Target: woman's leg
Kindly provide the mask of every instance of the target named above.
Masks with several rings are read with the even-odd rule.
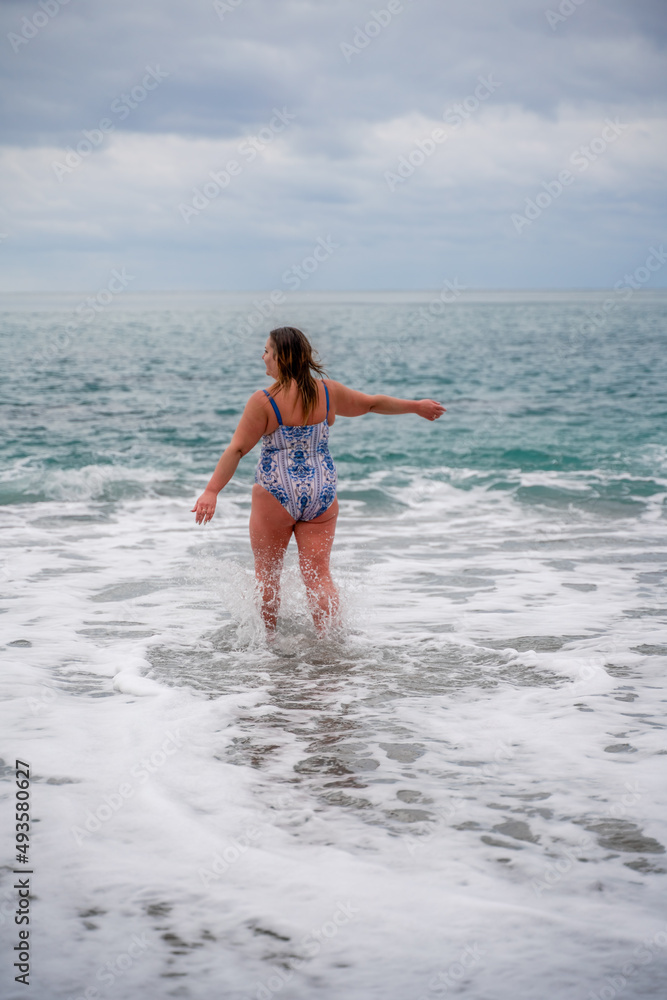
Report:
[[[325,634],[327,622],[336,620],[339,610],[339,599],[337,590],[330,574],[329,561],[335,530],[338,513],[338,500],[336,497],[330,507],[319,517],[309,521],[299,521],[294,524],[294,532],[298,547],[301,572],[305,583],[316,629],[321,636]]]
[[[249,527],[251,545],[255,560],[255,575],[260,587],[262,602],[261,614],[269,635],[275,632],[277,616],[280,603],[280,578],[285,551],[295,527],[295,521],[278,500],[258,484],[254,484],[252,490],[252,503]]]

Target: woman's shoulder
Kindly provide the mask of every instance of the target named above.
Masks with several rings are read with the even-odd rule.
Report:
[[[249,396],[246,405],[246,410],[258,412],[256,411],[264,410],[266,406],[270,406],[269,401],[266,394],[267,390],[262,389],[258,389]]]
[[[358,416],[368,412],[373,399],[371,395],[361,392],[335,380],[327,380],[332,404],[334,411],[342,416]]]
[[[328,378],[322,380],[328,389],[329,392],[333,398],[342,398],[350,393],[354,393],[355,391],[339,381]]]

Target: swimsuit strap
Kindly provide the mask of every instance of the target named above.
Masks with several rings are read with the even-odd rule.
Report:
[[[269,399],[277,417],[279,425],[283,424],[282,418],[279,410],[274,400],[267,390],[263,390],[268,399]]]
[[[323,379],[324,389],[325,387],[326,403],[326,418],[325,418],[328,424],[329,401],[329,396],[327,386]]]

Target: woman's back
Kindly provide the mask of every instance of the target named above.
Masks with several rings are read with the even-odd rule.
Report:
[[[325,512],[335,499],[336,485],[336,470],[328,449],[329,425],[327,418],[328,388],[316,383],[318,398],[315,411],[321,408],[320,395],[324,393],[322,420],[305,423],[289,423],[281,411],[276,400],[269,396],[268,390],[263,390],[262,394],[273,411],[274,430],[267,429],[262,438],[262,448],[256,471],[255,482],[278,500],[295,520],[312,520]],[[303,406],[298,406],[289,384],[282,393],[284,402],[295,420],[300,410],[303,417]]]
[[[292,380],[289,387],[285,389],[281,387],[271,395],[280,413],[283,425],[287,427],[304,425],[304,409],[297,386],[296,381]],[[316,380],[318,395],[317,404],[308,416],[306,426],[321,423],[327,418],[329,425],[333,424],[336,416],[331,407],[331,393],[329,393],[329,410],[327,415],[326,393],[323,381]],[[274,432],[279,425],[279,421],[268,397],[262,393],[266,408],[269,422],[265,433],[270,434]]]

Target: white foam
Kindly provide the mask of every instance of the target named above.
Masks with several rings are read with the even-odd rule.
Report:
[[[375,516],[343,498],[332,564],[346,604],[347,634],[319,643],[306,610],[293,547],[286,559],[281,629],[295,656],[276,656],[266,649],[256,606],[245,502],[222,494],[214,522],[196,528],[188,503],[153,497],[107,507],[88,501],[54,501],[1,512],[12,573],[2,581],[6,667],[0,680],[0,709],[8,754],[32,764],[36,884],[35,977],[47,1000],[83,994],[105,962],[126,951],[133,934],[146,935],[147,946],[117,980],[114,995],[152,996],[161,981],[193,998],[274,996],[406,1000],[442,995],[428,984],[455,971],[451,989],[504,1000],[565,999],[602,989],[646,938],[654,955],[628,978],[635,995],[654,995],[666,949],[655,942],[664,929],[661,875],[626,867],[629,861],[667,867],[646,838],[643,850],[624,850],[623,832],[667,842],[662,763],[665,625],[659,572],[667,532],[663,520],[605,520],[581,510],[526,507],[505,492],[415,476],[398,497],[405,506],[391,515]],[[457,980],[464,949],[479,955]],[[607,822],[611,847],[589,828]],[[378,475],[363,487],[391,489]],[[22,996],[8,982],[5,996]]]

